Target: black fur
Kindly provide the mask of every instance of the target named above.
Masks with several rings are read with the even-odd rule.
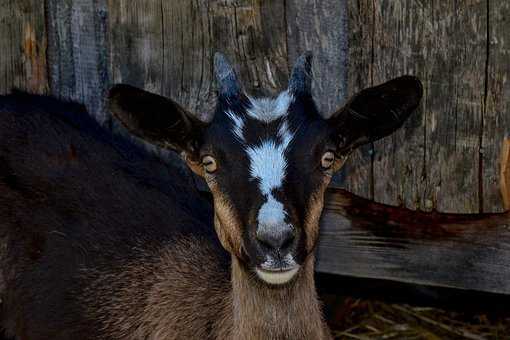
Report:
[[[11,335],[15,333],[22,339],[83,339],[103,338],[96,320],[87,316],[84,305],[78,299],[94,281],[141,256],[157,258],[158,249],[172,246],[175,240],[191,234],[203,239],[217,249],[217,257],[210,260],[223,263],[224,276],[228,277],[229,259],[219,243],[213,229],[211,204],[192,188],[190,176],[182,168],[161,162],[122,137],[116,137],[99,127],[82,106],[46,97],[18,93],[0,98],[0,245],[6,244],[7,248],[0,248],[1,278],[3,280],[1,324]]]

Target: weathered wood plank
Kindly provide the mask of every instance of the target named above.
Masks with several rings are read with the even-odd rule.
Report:
[[[213,41],[213,30],[209,20],[212,20],[211,8],[212,4],[196,1],[177,0],[172,2],[163,1],[161,9],[162,21],[162,41],[164,49],[163,77],[164,81],[164,95],[169,96],[188,108],[191,112],[198,113],[209,112],[213,109],[215,102],[212,71],[212,60],[214,51],[212,47]]]
[[[48,82],[46,68],[46,60],[47,40],[46,36],[44,2],[37,0],[21,0],[17,1],[7,0],[0,0],[0,93],[4,94],[10,92],[13,87],[37,93],[46,93],[48,89]]]
[[[436,209],[442,212],[475,213],[479,211],[479,140],[484,90],[486,54],[486,14],[485,1],[471,1],[460,6],[454,1],[420,3],[414,1],[410,7],[392,2],[390,6],[400,14],[385,13],[382,7],[380,18],[402,18],[403,22],[393,22],[394,26],[411,27],[410,31],[391,33],[395,38],[380,47],[381,58],[376,57],[381,76],[387,76],[394,72],[416,73],[424,82],[426,93],[422,108],[424,119],[412,119],[404,129],[396,133],[393,141],[385,140],[377,148],[379,162],[375,162],[374,178],[384,178],[375,197],[380,202],[393,204],[403,202],[407,207],[424,210]],[[383,161],[394,150],[392,162]],[[385,38],[375,40],[385,42]],[[399,41],[398,36],[406,37]],[[394,180],[397,185],[390,185]]]
[[[321,222],[321,233],[318,250],[317,263],[317,271],[359,277],[385,279],[404,282],[508,294],[510,293],[510,269],[507,262],[510,257],[510,213],[473,215],[429,213],[421,212],[374,203],[337,189],[331,189],[326,200],[325,210]]]
[[[107,26],[108,22],[106,0],[47,0],[48,25],[50,84],[52,94],[58,98],[67,99],[83,103],[87,106],[89,113],[95,117],[101,124],[108,125],[111,120],[110,115],[106,109],[104,99],[110,84],[110,78],[108,72]]]
[[[347,77],[346,99],[363,89],[373,85],[373,27],[372,22],[374,7],[374,2],[370,0],[362,0],[360,1],[347,1],[346,9],[348,18],[347,32],[348,40],[348,50],[345,54],[348,63],[346,71]],[[373,198],[373,168],[372,164],[373,148],[373,144],[368,144],[354,151],[338,175],[337,174],[332,182],[332,187],[343,187],[351,192],[366,198]]]
[[[108,0],[109,22],[110,62],[109,67],[113,83],[127,83],[154,92],[162,94],[165,92],[165,78],[163,66],[165,62],[163,40],[163,25],[162,0],[145,1],[141,0],[128,1],[120,0]]]
[[[239,0],[235,1],[225,1],[215,0],[210,7],[210,23],[212,30],[212,49],[223,51],[230,57],[231,61],[239,67],[240,76],[247,91],[255,95],[275,95],[287,85],[289,66],[287,60],[287,38],[284,1]]]
[[[372,21],[373,25],[373,83],[378,84],[404,74],[416,75],[423,81],[427,71],[427,52],[423,50],[423,44],[428,44],[433,37],[435,32],[425,29],[431,22],[429,3],[424,5],[416,1],[385,1],[375,4]],[[401,129],[389,137],[374,143],[373,173],[374,193],[373,198],[378,202],[394,205],[402,205],[412,209],[430,210],[432,206],[430,197],[426,197],[422,203],[422,193],[427,189],[423,186],[426,174],[425,162],[425,120],[421,107],[410,118]],[[429,96],[428,86],[425,91],[425,97]],[[424,98],[423,103],[428,99]]]
[[[510,93],[510,29],[508,21],[510,14],[510,2],[502,0],[490,0],[489,5],[489,42],[487,91],[483,121],[483,134],[482,138],[483,172],[482,178],[483,192],[483,210],[491,212],[509,209],[508,204],[505,208],[503,199],[499,189],[503,180],[500,168],[504,166],[503,151],[504,140],[510,136],[510,107],[509,103]]]
[[[181,83],[174,80],[183,78],[182,71],[169,72],[165,65],[174,61],[172,55],[177,52],[170,46],[166,45],[166,35],[165,28],[167,18],[166,7],[169,2],[162,0],[108,0],[108,6],[109,32],[108,30],[109,52],[110,57],[108,67],[112,83],[126,83],[156,93],[171,97],[175,95],[180,99],[180,92],[172,91],[173,87],[184,93],[190,88],[180,88]],[[118,124],[114,122],[111,127],[115,133],[120,133],[140,144],[149,152],[158,156],[165,161],[179,167],[184,176],[190,181],[193,177],[192,172],[188,169],[174,152],[158,148],[130,135]],[[180,103],[184,105],[189,103]]]
[[[288,67],[287,62],[285,19],[283,1],[266,2],[257,0],[229,1],[171,1],[157,0],[143,1],[109,0],[111,53],[112,57],[111,66],[114,82],[126,82],[171,97],[192,111],[198,113],[212,110],[215,101],[212,68],[212,54],[220,50],[229,56],[233,64],[238,65],[240,75],[248,92],[257,94],[266,90],[270,94],[274,94],[286,84]]]
[[[351,23],[350,54],[357,58],[350,65],[354,78],[359,69],[364,77],[371,79],[360,85],[375,85],[402,74],[414,74],[421,78],[425,87],[425,95],[421,107],[398,133],[374,144],[373,155],[367,147],[351,161],[346,171],[349,175],[356,174],[356,169],[364,169],[359,176],[349,179],[344,187],[357,194],[384,203],[428,211],[435,209],[444,212],[475,213],[480,210],[480,193],[483,189],[479,183],[480,139],[485,81],[486,45],[486,1],[471,1],[460,4],[455,1],[427,2],[416,1],[374,1],[352,2],[349,7]],[[498,165],[490,165],[496,170]]]
[[[312,51],[314,56],[312,71],[314,81],[312,87],[312,92],[320,112],[326,116],[336,111],[345,101],[347,94],[347,72],[348,30],[347,1],[287,0],[286,5],[287,29],[288,36],[287,41],[290,66],[306,50]]]

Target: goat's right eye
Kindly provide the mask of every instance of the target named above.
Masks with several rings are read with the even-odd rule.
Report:
[[[206,156],[202,158],[202,165],[207,173],[213,173],[217,170],[217,166],[216,161],[212,156]]]

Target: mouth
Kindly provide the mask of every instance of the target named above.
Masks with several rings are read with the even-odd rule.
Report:
[[[299,270],[299,266],[298,265],[288,268],[269,269],[265,269],[258,267],[255,270],[258,277],[263,281],[269,284],[274,285],[280,285],[284,284],[288,282],[297,274]]]

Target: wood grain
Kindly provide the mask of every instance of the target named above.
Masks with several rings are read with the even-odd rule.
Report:
[[[363,0],[359,1],[348,1],[346,8],[348,19],[347,31],[348,39],[348,49],[346,56],[348,62],[346,71],[347,75],[347,81],[346,98],[350,97],[362,90],[373,85],[373,33],[374,28],[373,23],[373,18],[374,4],[372,0]],[[346,163],[339,174],[335,176],[332,182],[332,187],[343,187],[351,192],[366,198],[372,199],[374,194],[373,187],[373,166],[372,162],[373,150],[373,144],[369,144],[356,149]]]
[[[481,153],[481,137],[484,109],[487,51],[487,1],[468,1],[460,4],[456,1],[427,2],[419,1],[367,1],[351,2],[349,6],[350,30],[350,54],[355,56],[355,61],[350,63],[350,91],[356,91],[357,87],[378,84],[403,74],[414,74],[424,82],[425,94],[421,107],[396,134],[374,144],[373,150],[368,146],[361,150],[351,161],[346,169],[347,179],[344,187],[356,194],[387,204],[404,206],[414,210],[468,213],[476,213],[482,210],[484,186],[482,182]],[[490,163],[486,165],[497,172],[498,165]],[[493,187],[488,190],[492,193],[500,191]],[[352,83],[355,78],[360,85]]]
[[[236,66],[247,91],[256,94],[267,90],[267,94],[275,94],[286,85],[288,65],[286,59],[286,34],[283,1],[266,2],[253,0],[237,1],[171,1],[157,0],[143,1],[109,0],[111,68],[114,82],[125,82],[172,98],[198,115],[213,109],[215,102],[215,92],[212,65],[212,55],[217,51],[225,53]]]
[[[9,93],[13,87],[40,94],[48,92],[48,82],[46,68],[47,62],[46,58],[47,44],[44,3],[38,0],[0,0],[0,94]]]
[[[510,136],[510,107],[509,103],[510,93],[510,30],[509,26],[510,2],[502,0],[490,0],[489,5],[489,20],[487,80],[487,89],[483,122],[482,147],[483,172],[481,178],[483,186],[483,210],[490,212],[500,212],[510,208],[507,204],[506,208],[499,188],[503,179],[499,168],[503,167],[502,159],[504,140]]]
[[[318,248],[317,271],[359,277],[385,279],[410,283],[510,294],[510,272],[508,268],[508,259],[510,255],[510,213],[500,214],[449,214],[418,212],[403,208],[393,207],[376,203],[360,198],[341,190],[331,189],[327,197],[325,209],[321,222],[321,234]]]
[[[104,100],[108,89],[111,83],[107,67],[108,61],[107,41],[108,19],[106,0],[48,0],[46,4],[47,8],[46,12],[48,16],[48,35],[49,47],[48,52],[51,93],[58,98],[67,99],[83,103],[87,106],[89,113],[95,117],[102,125],[109,125],[111,120],[110,114],[106,109]]]
[[[293,64],[300,54],[308,50],[313,52],[314,59],[312,67],[312,72],[314,81],[312,85],[312,92],[320,112],[327,117],[343,105],[347,97],[348,45],[348,22],[347,1],[286,0],[287,41],[289,64]]]

